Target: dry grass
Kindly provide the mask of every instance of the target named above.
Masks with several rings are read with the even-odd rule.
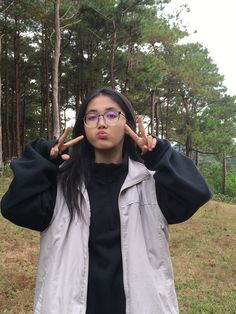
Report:
[[[0,271],[1,275],[0,284],[0,314],[15,314],[32,313],[33,291],[34,291],[38,246],[38,234],[28,230],[24,230],[0,218],[0,252],[1,256],[0,263]]]
[[[198,213],[191,219],[183,224],[171,226],[171,253],[174,266],[175,278],[181,313],[191,314],[195,313],[236,314],[236,254],[235,250],[236,244],[236,205],[230,205],[211,201],[197,212]]]
[[[38,233],[18,227],[3,219],[0,214],[0,275],[1,273],[0,282],[0,314],[21,314],[32,313],[33,295],[35,284],[35,279],[38,248],[38,241],[39,237]],[[6,190],[10,181],[10,179],[0,177],[0,197]]]
[[[202,314],[206,313],[219,314],[236,314],[236,254],[235,250],[236,246],[236,205],[229,205],[212,201],[200,209],[196,215],[191,219],[183,224],[175,225],[170,227],[170,247],[174,268],[175,278],[180,308],[182,314]],[[0,263],[0,314],[25,314],[32,313],[32,308],[35,280],[39,236],[38,233],[23,229],[13,225],[0,217],[0,252],[1,256]],[[0,181],[1,190],[0,193],[5,190],[10,180]]]

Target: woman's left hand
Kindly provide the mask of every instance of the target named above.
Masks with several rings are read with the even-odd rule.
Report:
[[[147,152],[148,151],[152,151],[155,147],[157,143],[157,139],[152,136],[147,134],[144,127],[142,119],[142,116],[140,115],[137,120],[138,120],[139,132],[140,136],[137,134],[126,124],[125,127],[126,134],[128,134],[134,141],[141,150],[143,154]]]

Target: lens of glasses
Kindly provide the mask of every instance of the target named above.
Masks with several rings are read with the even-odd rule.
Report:
[[[120,112],[112,111],[108,111],[104,113],[104,117],[107,122],[112,122],[110,123],[118,121],[119,116]]]
[[[96,127],[98,123],[98,121],[101,115],[105,121],[108,125],[114,125],[118,122],[121,112],[119,112],[112,110],[113,111],[109,110],[111,111],[107,111],[103,114],[99,114],[94,112],[89,113],[85,115],[84,120],[85,124],[89,127]]]

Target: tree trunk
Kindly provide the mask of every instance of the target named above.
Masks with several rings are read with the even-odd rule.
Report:
[[[159,91],[157,92],[156,90],[156,98],[154,110],[155,120],[156,124],[155,125],[155,134],[158,138],[159,135],[159,131],[160,119],[160,108],[161,104]]]
[[[196,167],[199,167],[199,152],[197,151],[195,151],[195,163]]]
[[[192,155],[192,139],[191,134],[187,134],[185,145],[186,145],[186,156],[190,157],[191,159]]]
[[[165,123],[165,138],[168,139],[169,135],[169,102],[167,101],[166,111],[166,115],[165,120],[166,118]],[[164,137],[163,135],[162,138]]]
[[[20,86],[20,53],[19,48],[20,50],[19,44],[19,40],[18,21],[16,17],[15,18],[15,26],[14,47],[14,52],[15,72],[15,96],[16,116],[16,156],[20,156],[22,151],[21,148],[22,147],[21,142],[21,107]]]
[[[225,195],[226,193],[226,176],[227,174],[226,161],[225,155],[223,155],[222,160],[222,194]]]
[[[59,69],[60,49],[61,41],[60,20],[59,12],[60,6],[60,0],[55,0],[55,11],[54,20],[55,34],[54,49],[53,56],[52,77],[52,107],[53,125],[53,129],[52,134],[54,138],[59,138],[60,134],[60,120],[59,99],[58,85],[59,79]]]
[[[21,112],[21,134],[20,132],[21,140],[21,151],[22,153],[24,148],[25,142],[25,122],[26,118],[25,114],[26,108],[26,86],[24,86],[24,91],[23,95]]]
[[[42,44],[41,65],[42,63],[41,70],[41,111],[40,132],[40,136],[43,137],[50,138],[51,136],[51,119],[49,118],[51,115],[50,111],[49,98],[49,83],[48,74],[49,70],[48,69],[49,67],[47,41],[47,33],[45,25],[43,23],[42,28]]]
[[[115,88],[115,81],[114,70],[115,54],[117,43],[117,30],[116,23],[117,22],[113,21],[113,30],[112,45],[111,56],[110,73],[111,86],[114,90]]]
[[[132,71],[132,63],[131,56],[134,50],[134,46],[133,43],[129,43],[128,46],[128,57],[129,55],[128,60],[126,66],[126,73],[125,71],[126,77],[124,81],[125,82],[124,84],[124,88],[123,86],[122,92],[125,93],[128,87],[129,79],[129,73],[131,69]]]
[[[42,29],[41,38],[42,42],[41,49],[41,70],[40,68],[41,74],[40,76],[41,80],[41,111],[40,130],[40,137],[45,137],[45,122],[46,118],[45,113],[46,113],[45,102],[45,45],[46,47],[45,40],[45,28],[43,24],[42,25]]]
[[[12,87],[12,91],[10,97],[9,112],[13,113],[12,114],[11,120],[9,120],[9,128],[11,131],[11,139],[10,156],[13,157],[17,156],[16,141],[16,134],[15,119],[16,111],[14,99],[14,90]]]
[[[8,74],[9,69],[8,62],[8,43],[7,36],[4,36],[4,40],[2,44],[4,45],[3,49],[4,53],[4,60],[3,58],[4,66],[4,70],[3,79],[4,81],[2,93],[3,95],[2,99],[3,101],[2,105],[3,111],[3,118],[4,116],[2,128],[3,140],[3,146],[4,148],[3,153],[4,161],[11,159],[12,155],[11,154],[11,148],[12,134],[10,131],[10,124],[9,119],[10,121],[9,112],[10,112],[9,107],[10,106],[9,101],[9,94],[10,92]]]
[[[159,134],[159,105],[160,105],[159,101],[157,101],[154,110],[155,108],[154,116],[155,114],[155,134],[158,138]]]
[[[2,101],[1,103],[2,95],[2,91],[1,74],[1,54],[2,48],[1,42],[2,44],[2,34],[0,34],[0,178],[3,174],[3,145],[2,128]]]
[[[154,134],[155,130],[154,123],[155,125],[155,113],[156,97],[156,92],[157,91],[153,90],[151,92],[151,104],[150,121],[150,133],[153,134]]]

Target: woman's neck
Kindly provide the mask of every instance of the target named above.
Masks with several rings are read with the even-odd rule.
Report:
[[[108,164],[112,163],[114,164],[118,164],[122,162],[122,150],[121,152],[117,152],[117,151],[113,149],[111,150],[105,150],[99,151],[101,150],[95,150],[95,162],[98,163],[103,163]]]

